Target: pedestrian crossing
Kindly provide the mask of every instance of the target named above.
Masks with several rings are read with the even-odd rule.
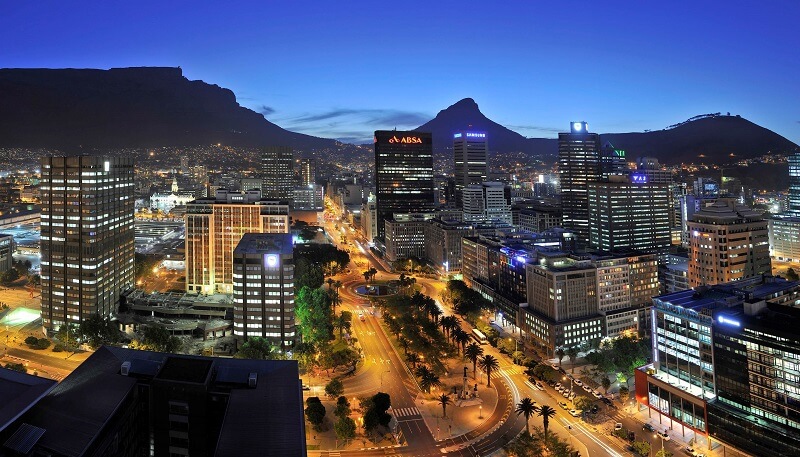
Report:
[[[408,407],[406,408],[392,408],[391,413],[399,419],[403,417],[417,416],[421,416],[419,409],[415,407]]]
[[[525,369],[525,367],[517,366],[515,365],[510,367],[501,369],[503,372],[508,375],[516,375],[523,374]]]

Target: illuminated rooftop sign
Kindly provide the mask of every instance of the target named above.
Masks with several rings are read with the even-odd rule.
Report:
[[[270,268],[274,268],[277,267],[278,263],[278,256],[275,254],[267,254],[265,257],[265,263],[266,267]]]
[[[456,133],[455,135],[454,133],[454,138],[461,138],[462,136],[462,134],[460,133]]]
[[[633,183],[640,184],[647,183],[648,179],[647,175],[639,174],[632,174],[631,177],[631,182]]]
[[[399,143],[404,144],[422,144],[422,139],[419,137],[411,136],[401,137],[393,136],[387,141],[391,144]]]
[[[723,316],[718,316],[717,320],[718,320],[719,323],[733,326],[737,327],[741,326],[740,322],[735,320],[730,319]]]

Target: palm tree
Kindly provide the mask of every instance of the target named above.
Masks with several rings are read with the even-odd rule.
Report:
[[[487,373],[487,387],[491,387],[491,372],[497,370],[499,367],[499,362],[493,355],[487,354],[481,358],[479,363],[484,371]]]
[[[464,331],[458,328],[454,335],[454,340],[458,346],[460,353],[465,346],[471,339],[469,335]]]
[[[431,309],[429,312],[434,322],[434,323],[438,323],[439,317],[444,313],[439,309],[437,305],[436,307]]]
[[[333,284],[333,286],[338,296],[339,289],[342,287],[343,283],[339,280],[336,280]]]
[[[370,278],[374,281],[374,277],[376,276],[378,272],[374,267],[370,267],[368,270],[369,274],[370,274]]]
[[[336,290],[331,293],[331,302],[333,314],[334,316],[336,313],[336,306],[341,303],[341,299],[339,294]]]
[[[556,410],[551,407],[547,405],[544,405],[539,408],[538,415],[542,417],[543,421],[544,433],[545,437],[545,441],[547,441],[549,422],[549,420],[555,416]]]
[[[405,337],[401,336],[398,339],[398,345],[404,350],[404,354],[408,355],[408,350],[410,346],[410,343]]]
[[[424,365],[421,365],[416,368],[415,373],[420,379],[419,385],[426,393],[430,393],[431,387],[437,387],[441,385],[440,377],[434,373],[431,369]]]
[[[351,327],[351,322],[346,316],[344,311],[334,318],[334,322],[333,324],[334,328],[339,330],[339,338],[342,339],[344,330],[349,330]]]
[[[579,351],[577,347],[575,346],[571,346],[567,348],[565,352],[569,359],[570,359],[571,367],[571,373],[574,373],[574,367],[575,361],[577,358]]]
[[[518,415],[524,415],[526,422],[526,432],[529,436],[529,418],[535,413],[539,411],[539,409],[531,398],[525,396],[517,405],[515,411]]]
[[[452,403],[449,395],[445,394],[441,394],[437,399],[438,403],[442,406],[443,410],[443,418],[446,418],[446,406]]]
[[[484,351],[482,347],[476,343],[473,342],[467,346],[464,350],[464,357],[472,361],[473,365],[473,379],[476,379],[476,368],[478,359],[483,355]]]
[[[335,281],[331,278],[329,277],[326,281],[329,287],[328,290],[330,292]]]
[[[406,360],[410,363],[412,364],[412,369],[417,369],[416,365],[420,360],[419,355],[416,353],[411,352],[413,353],[407,353],[406,356]]]
[[[558,356],[559,364],[559,369],[561,366],[562,360],[564,357],[566,353],[563,347],[560,347],[556,349],[556,355]]]

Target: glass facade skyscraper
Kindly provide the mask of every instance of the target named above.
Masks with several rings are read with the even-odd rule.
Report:
[[[454,134],[453,144],[456,200],[457,207],[461,207],[463,200],[463,191],[465,187],[474,184],[480,184],[488,180],[488,170],[487,166],[488,150],[488,141],[486,132],[476,132],[462,131]]]
[[[561,191],[561,197],[564,228],[572,231],[576,236],[578,240],[584,243],[589,240],[588,183],[597,181],[601,178],[600,139],[598,134],[588,132],[588,124],[584,122],[571,122],[570,133],[559,133],[558,145],[559,149],[558,168]]]
[[[425,213],[434,211],[433,159],[432,154],[432,133],[409,131],[376,131],[374,136],[375,158],[376,204],[378,237],[383,243],[385,235],[384,221],[393,218],[393,214]]]

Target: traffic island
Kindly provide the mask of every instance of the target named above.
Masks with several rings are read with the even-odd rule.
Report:
[[[418,394],[415,402],[429,430],[437,441],[441,441],[468,433],[476,429],[491,417],[498,404],[498,395],[494,383],[501,381],[493,375],[491,388],[486,386],[486,376],[478,372],[478,379],[473,379],[471,370],[467,369],[466,390],[464,388],[464,362],[459,360],[447,360],[447,374],[441,377],[441,388],[433,389],[430,394],[422,393]],[[443,409],[441,400],[442,393],[448,395],[450,403]]]

